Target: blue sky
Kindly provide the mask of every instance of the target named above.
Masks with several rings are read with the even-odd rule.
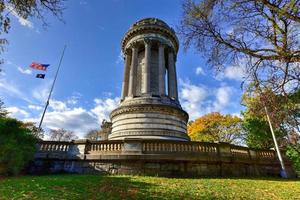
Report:
[[[174,28],[179,24],[182,13],[180,0],[113,0],[89,1],[80,0],[76,1],[68,1],[63,16],[65,23],[50,15],[46,16],[49,27],[43,28],[41,21],[33,19],[26,20],[12,14],[12,26],[10,33],[6,36],[9,41],[5,52],[2,56],[6,62],[0,67],[4,70],[0,75],[0,97],[5,103],[12,116],[22,120],[38,122],[54,76],[64,44],[68,45],[49,108],[46,114],[43,127],[47,129],[65,128],[73,131],[80,137],[89,130],[99,127],[103,119],[108,119],[109,114],[118,104],[121,91],[121,85],[123,74],[123,61],[120,52],[120,43],[123,36],[132,23],[142,18],[149,17],[154,17],[162,19]],[[192,48],[185,52],[181,44],[177,59],[177,73],[181,106],[190,114],[190,119],[194,119],[206,113],[216,111],[226,114],[229,113],[238,115],[243,108],[240,104],[240,97],[242,93],[240,86],[244,72],[236,66],[228,66],[224,72],[217,74],[205,65],[205,59]],[[32,61],[37,61],[51,64],[44,80],[35,78],[37,71],[32,70],[28,67]]]

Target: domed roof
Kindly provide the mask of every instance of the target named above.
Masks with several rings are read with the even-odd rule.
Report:
[[[123,52],[124,52],[126,44],[130,39],[137,35],[149,32],[155,32],[164,35],[172,40],[175,46],[175,50],[177,53],[179,46],[179,42],[174,30],[165,22],[163,20],[156,18],[145,18],[138,21],[131,25],[131,26],[124,36],[122,42],[122,48]]]
[[[174,32],[174,30],[170,27],[169,27],[167,23],[166,24],[163,20],[156,18],[145,18],[143,19],[142,19],[136,22],[132,25],[130,29],[135,28],[140,26],[151,25],[155,25],[162,26],[168,29],[170,29],[170,31]]]

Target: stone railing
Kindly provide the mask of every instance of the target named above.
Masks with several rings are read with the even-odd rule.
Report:
[[[123,142],[121,141],[111,141],[109,142],[89,142],[87,148],[87,150],[89,154],[98,153],[120,153],[122,151],[123,147]]]
[[[226,143],[188,142],[157,140],[152,140],[126,139],[124,140],[102,141],[79,140],[68,142],[40,141],[37,145],[37,152],[30,168],[32,173],[55,173],[59,172],[125,174],[180,176],[279,176],[281,167],[275,151],[271,150],[253,149],[245,147],[233,145]],[[282,152],[283,158],[288,172],[291,176],[295,175],[290,162],[286,158]]]
[[[130,158],[139,159],[163,159],[170,159],[183,160],[187,159],[200,160],[206,159],[207,160],[226,160],[243,161],[241,162],[257,160],[258,161],[266,161],[273,162],[278,160],[276,154],[273,150],[257,150],[245,147],[233,145],[226,143],[189,142],[154,140],[143,140],[134,139],[130,140],[106,141],[98,141],[80,140],[69,142],[43,141],[39,142],[37,145],[38,150],[36,154],[36,158],[75,159],[126,159]]]
[[[211,143],[197,142],[184,142],[164,141],[143,141],[142,144],[142,149],[143,153],[174,153],[185,152],[204,153],[218,153],[218,144]]]
[[[70,148],[71,144],[70,142],[65,142],[49,141],[42,141],[44,142],[40,142],[37,146],[38,146],[38,150],[41,152],[68,152]]]

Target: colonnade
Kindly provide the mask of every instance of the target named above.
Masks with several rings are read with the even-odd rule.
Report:
[[[138,54],[139,50],[144,49],[144,65],[141,70],[141,94],[151,94],[150,80],[151,66],[151,49],[157,48],[158,54],[158,90],[159,96],[169,96],[171,99],[178,100],[177,79],[176,75],[175,56],[174,51],[169,47],[164,44],[160,43],[154,45],[154,41],[150,40],[143,40],[142,42],[134,45],[131,45],[124,54],[125,54],[125,64],[124,77],[122,85],[122,89],[121,100],[123,100],[127,97],[135,97],[137,96],[136,92],[138,63]],[[166,73],[167,71],[168,93],[166,93],[166,83],[165,79]],[[167,61],[164,59],[167,57]],[[167,53],[167,55],[164,54]]]

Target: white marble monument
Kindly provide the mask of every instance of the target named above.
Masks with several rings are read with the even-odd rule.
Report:
[[[178,94],[176,70],[176,59],[179,46],[178,40],[173,29],[161,20],[154,18],[145,18],[133,24],[125,35],[122,41],[122,51],[124,55],[125,62],[124,77],[122,85],[121,104],[113,111],[110,116],[112,124],[112,131],[108,138],[109,140],[132,139],[160,139],[171,140],[188,141],[187,128],[188,115],[181,107],[178,98]]]

